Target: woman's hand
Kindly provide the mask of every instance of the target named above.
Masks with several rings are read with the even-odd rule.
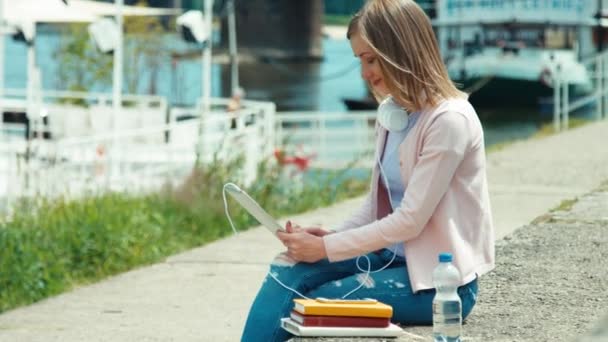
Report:
[[[312,235],[320,237],[322,237],[329,234],[334,233],[333,231],[328,231],[320,227],[306,227],[304,228],[299,228],[301,229]]]
[[[329,231],[324,229],[319,226],[307,227],[303,227],[290,221],[289,220],[286,224],[286,231],[290,233],[296,231],[305,231],[309,233],[310,234],[320,237],[322,237],[329,234],[334,233],[333,231]]]
[[[303,228],[297,225],[292,225],[291,222],[287,222],[286,228],[286,232],[277,232],[277,236],[287,248],[287,255],[296,261],[301,262],[314,263],[327,257],[322,236],[326,235],[330,233],[318,227]]]

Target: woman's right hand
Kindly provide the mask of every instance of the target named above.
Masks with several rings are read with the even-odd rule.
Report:
[[[320,227],[303,227],[295,223],[290,222],[292,221],[287,221],[286,228],[286,232],[291,233],[297,231],[304,231],[310,234],[315,236],[322,237],[329,234],[334,233],[333,231],[329,231],[324,229]]]
[[[319,236],[317,237],[322,237],[329,234],[334,233],[333,231],[328,231],[320,227],[303,227],[301,229],[312,235]]]

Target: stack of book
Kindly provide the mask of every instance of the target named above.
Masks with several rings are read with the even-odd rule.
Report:
[[[397,337],[403,334],[402,329],[390,322],[392,315],[392,306],[373,300],[341,300],[319,299],[295,299],[293,311],[290,316],[281,320],[281,326],[289,332],[297,336],[358,336],[367,337],[371,336],[390,337]]]

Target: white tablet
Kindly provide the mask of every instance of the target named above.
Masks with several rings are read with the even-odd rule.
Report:
[[[268,229],[274,234],[279,230],[284,230],[282,226],[278,224],[274,218],[270,215],[254,200],[244,191],[234,184],[230,183],[224,186],[228,193],[244,208],[253,216],[255,217],[257,221]]]

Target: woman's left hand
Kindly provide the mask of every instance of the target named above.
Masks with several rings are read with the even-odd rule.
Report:
[[[287,254],[293,259],[300,262],[314,263],[327,257],[323,238],[309,233],[304,230],[292,230],[289,223],[287,227],[287,232],[278,232],[277,236],[287,248]]]

